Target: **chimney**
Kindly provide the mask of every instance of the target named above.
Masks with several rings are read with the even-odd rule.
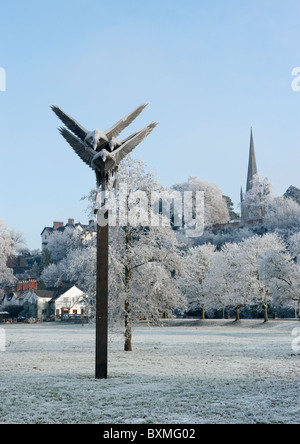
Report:
[[[70,219],[69,217],[68,221],[68,225],[70,226],[74,226],[74,219]]]
[[[31,279],[29,279],[29,290],[33,290],[33,289],[37,290],[37,280]]]
[[[53,229],[56,230],[60,227],[62,227],[65,225],[63,224],[65,223],[61,222],[54,221],[53,224]]]

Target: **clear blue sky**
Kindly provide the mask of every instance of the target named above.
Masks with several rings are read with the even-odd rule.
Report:
[[[300,65],[300,2],[295,0],[142,0],[11,0],[0,3],[0,67],[6,68],[7,92],[0,92],[0,187],[0,215],[10,227],[23,232],[30,249],[39,248],[42,228],[57,220],[66,222],[69,216],[85,224],[88,218],[84,211],[86,204],[79,199],[95,185],[94,173],[79,160],[57,131],[59,121],[49,108],[50,103],[57,104],[91,130],[95,128],[106,129],[141,103],[151,103],[129,130],[139,129],[154,119],[161,124],[135,152],[135,157],[142,157],[151,169],[156,171],[163,185],[168,186],[194,175],[217,184],[238,206],[240,186],[246,183],[250,130],[252,124],[259,172],[273,180],[276,195],[283,194],[291,184],[300,187],[300,94],[291,90],[292,69]]]

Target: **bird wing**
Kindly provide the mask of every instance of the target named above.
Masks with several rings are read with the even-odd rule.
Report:
[[[91,167],[92,161],[95,155],[95,151],[91,148],[85,145],[81,140],[76,137],[70,132],[65,128],[59,128],[59,130],[62,135],[65,139],[70,145],[76,153],[85,163]]]
[[[157,122],[153,122],[147,126],[143,129],[135,133],[131,136],[124,140],[119,148],[112,152],[110,158],[107,159],[105,163],[105,173],[107,173],[113,168],[119,165],[122,160],[137,146],[149,135],[158,124]]]
[[[116,137],[127,127],[133,122],[146,107],[149,104],[142,104],[142,105],[125,117],[118,122],[112,127],[108,130],[104,132],[110,141],[113,137]]]
[[[67,127],[72,132],[83,141],[89,132],[87,129],[86,129],[81,125],[74,119],[62,111],[59,107],[55,105],[51,105],[51,108],[53,111],[57,116]]]

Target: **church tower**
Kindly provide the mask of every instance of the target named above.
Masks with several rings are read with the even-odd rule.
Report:
[[[250,149],[249,156],[248,171],[246,187],[246,192],[250,191],[252,188],[253,181],[254,177],[257,173],[257,166],[255,153],[252,128],[251,126],[250,143]],[[242,222],[244,222],[248,220],[248,216],[243,204],[244,198],[243,191],[241,188],[241,218]]]
[[[252,187],[253,179],[254,177],[257,173],[257,167],[255,153],[254,147],[253,136],[252,128],[251,126],[250,145],[249,161],[248,168],[248,172],[247,181],[246,192],[248,192]]]

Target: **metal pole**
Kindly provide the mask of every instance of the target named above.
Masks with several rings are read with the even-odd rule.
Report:
[[[102,192],[106,190],[110,175],[114,174],[116,179],[117,170],[121,160],[125,158],[135,147],[141,143],[144,138],[148,136],[158,123],[154,122],[143,129],[135,133],[118,144],[108,153],[106,148],[111,148],[110,143],[113,139],[113,134],[119,134],[128,126],[132,123],[147,105],[145,103],[121,120],[113,127],[113,131],[108,130],[98,141],[99,129],[91,133],[80,125],[77,121],[62,111],[59,107],[52,105],[51,108],[67,128],[63,127],[58,130],[82,160],[90,166],[96,173],[97,185],[97,189],[101,188]],[[96,379],[107,379],[108,333],[108,289],[109,229],[108,225],[97,223],[97,266],[96,291]],[[104,210],[102,214],[108,219],[108,213]],[[109,154],[108,160],[106,163],[107,157],[105,152]]]
[[[97,266],[96,299],[96,364],[95,379],[107,379],[108,371],[107,373],[108,353],[108,270],[109,252],[108,248],[109,244],[109,229],[108,222],[106,226],[101,226],[97,223]]]

